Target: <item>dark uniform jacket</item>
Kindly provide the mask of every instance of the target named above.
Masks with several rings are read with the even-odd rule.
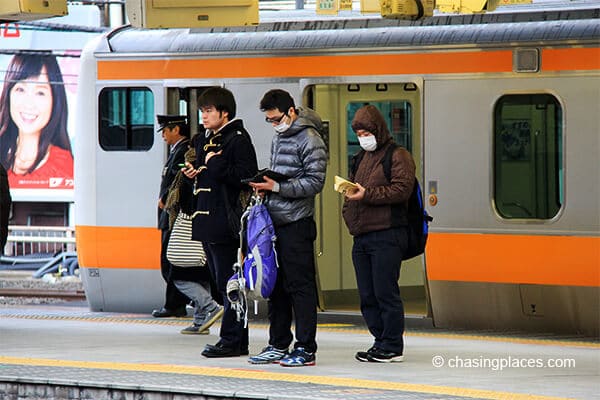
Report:
[[[168,191],[176,175],[182,168],[177,165],[184,163],[184,157],[189,145],[189,139],[182,139],[171,150],[162,172],[162,176],[159,195],[160,199],[162,199],[163,204],[166,203]],[[169,216],[167,212],[160,209],[158,209],[158,228],[162,230],[169,230]]]
[[[6,171],[4,167],[0,164],[0,254],[3,254],[4,249],[7,239],[8,234],[9,212],[10,214],[11,199],[8,180]]]
[[[240,180],[254,176],[258,171],[256,153],[250,137],[241,120],[236,119],[228,123],[217,132],[209,132],[205,140],[198,140],[196,147],[196,157],[195,168],[201,170],[195,178],[194,193],[197,197],[195,209],[193,215],[193,226],[192,239],[210,243],[224,243],[239,239],[239,233],[232,230],[228,221],[227,203],[234,208],[237,204],[241,189],[249,187]],[[213,156],[205,165],[205,157],[208,152],[217,152],[222,150],[222,154]]]
[[[358,110],[353,120],[352,127],[358,129],[364,129],[370,132],[376,137],[377,145],[376,150],[366,152],[359,165],[354,176],[349,176],[350,180],[361,184],[366,189],[364,198],[359,201],[351,201],[345,200],[342,211],[343,217],[351,235],[355,236],[366,233],[387,229],[395,226],[407,224],[406,214],[408,200],[412,192],[415,179],[415,164],[411,155],[405,148],[398,146],[392,155],[391,176],[391,183],[387,180],[381,162],[389,146],[393,145],[393,139],[390,134],[385,121],[379,113],[371,113],[369,106]],[[399,203],[404,204],[398,220],[392,220],[392,206]]]

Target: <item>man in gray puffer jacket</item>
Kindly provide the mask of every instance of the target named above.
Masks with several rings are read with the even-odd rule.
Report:
[[[265,176],[264,182],[250,184],[256,189],[267,195],[266,205],[274,224],[277,238],[276,245],[279,267],[276,285],[268,303],[268,313],[270,324],[269,345],[259,354],[249,358],[250,363],[257,364],[278,363],[283,366],[315,365],[317,309],[316,275],[314,260],[314,241],[316,237],[316,227],[314,219],[314,198],[324,187],[327,162],[327,149],[319,133],[322,123],[320,117],[312,110],[296,108],[290,94],[282,90],[276,89],[265,93],[259,107],[265,114],[267,123],[271,124],[276,133],[271,146],[271,170],[290,177],[286,180],[277,182]],[[293,316],[295,320],[296,341],[291,352],[289,348],[293,340],[291,325]]]

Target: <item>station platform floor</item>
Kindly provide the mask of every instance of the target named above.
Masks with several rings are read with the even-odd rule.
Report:
[[[325,314],[319,314],[317,364],[309,367],[287,368],[277,365],[250,365],[246,356],[208,360],[200,355],[204,345],[218,341],[219,323],[212,327],[210,335],[183,335],[178,332],[192,321],[188,318],[155,319],[148,315],[91,312],[85,305],[0,305],[0,399],[45,398],[39,386],[85,387],[114,393],[120,391],[136,394],[102,398],[171,399],[328,399],[553,399],[561,398],[584,399],[600,399],[600,345],[597,341],[574,337],[538,336],[481,332],[455,332],[423,327],[409,322],[405,338],[405,362],[385,364],[357,362],[354,358],[355,351],[369,348],[373,339],[357,317],[329,319]],[[250,354],[256,354],[267,344],[268,326],[265,320],[250,320]],[[158,397],[144,396],[139,393],[153,393]],[[27,398],[27,389],[34,393]],[[62,398],[55,394],[47,398]]]

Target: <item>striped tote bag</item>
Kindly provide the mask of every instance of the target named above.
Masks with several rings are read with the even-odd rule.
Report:
[[[167,258],[169,262],[178,267],[196,267],[206,265],[206,256],[201,242],[192,240],[192,218],[186,214],[180,211],[177,216],[172,229],[167,249]]]

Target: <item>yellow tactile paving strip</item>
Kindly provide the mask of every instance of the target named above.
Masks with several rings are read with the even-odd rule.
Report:
[[[562,398],[555,397],[455,387],[347,378],[340,378],[329,376],[311,376],[288,373],[279,373],[253,369],[188,366],[168,364],[148,364],[108,362],[77,361],[53,359],[13,357],[0,357],[0,364],[36,367],[45,367],[98,369],[110,371],[122,371],[179,374],[186,374],[219,378],[233,378],[275,382],[304,383],[345,387],[363,393],[374,390],[383,390],[430,395],[440,395],[484,399],[511,399],[554,400]],[[174,318],[158,319],[139,314],[122,314],[112,315],[108,313],[83,313],[76,314],[64,312],[45,313],[26,311],[4,310],[0,309],[0,317],[5,318],[44,320],[63,320],[102,323],[177,325],[186,325],[190,323],[190,318]],[[419,331],[409,330],[405,336],[476,340],[527,344],[590,348],[595,349],[600,348],[600,343],[595,341],[561,340],[549,338],[531,338],[514,336],[490,335],[478,335],[458,333]],[[368,330],[354,324],[334,323],[318,324],[321,331],[368,334]],[[260,321],[251,321],[251,327],[268,329],[268,325]]]
[[[216,377],[273,381],[297,383],[307,383],[348,387],[360,389],[371,389],[466,397],[467,398],[505,400],[557,400],[566,398],[533,395],[494,391],[419,384],[397,383],[349,378],[339,378],[327,376],[310,376],[287,373],[279,373],[239,368],[233,369],[213,367],[203,367],[166,364],[154,364],[76,361],[49,359],[10,357],[0,356],[0,364],[39,366],[52,367],[64,367],[121,371],[152,372],[195,375]]]

